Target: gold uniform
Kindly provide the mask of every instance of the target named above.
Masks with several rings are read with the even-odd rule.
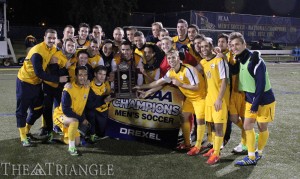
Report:
[[[105,66],[104,65],[104,62],[100,55],[98,54],[97,53],[94,57],[88,58],[88,64],[92,66],[93,69],[98,66],[101,65]]]
[[[53,54],[57,51],[56,46],[51,47],[53,48],[48,48],[45,42],[43,42],[38,44],[32,48],[31,49],[25,59],[23,65],[20,69],[18,73],[18,77],[20,80],[28,83],[34,85],[40,84],[42,81],[36,74],[33,67],[32,61],[30,60],[33,55],[37,53],[41,55],[43,60],[42,65],[43,70],[45,71],[48,65]]]
[[[95,94],[99,96],[104,95],[109,95],[111,91],[111,88],[109,82],[107,81],[104,83],[103,83],[99,86],[96,85],[94,81],[95,80],[93,80],[90,85],[91,89],[93,90]],[[109,104],[109,102],[106,103],[101,106],[95,109],[99,112],[102,112],[108,110]]]
[[[57,63],[60,69],[65,67],[67,62],[70,60],[70,62],[73,64],[69,67],[68,72],[70,78],[70,81],[73,82],[75,77],[75,70],[77,62],[77,57],[76,59],[75,55],[70,59],[69,59],[64,55],[62,51],[57,51],[57,52],[53,54],[53,58],[54,57],[58,59],[58,61]],[[58,87],[58,83],[48,82],[50,81],[44,81],[44,82],[52,87],[56,88]]]
[[[227,123],[227,107],[229,104],[229,96],[230,94],[229,85],[227,85],[225,93],[222,100],[222,109],[217,112],[215,109],[214,104],[218,97],[221,87],[222,79],[228,78],[228,67],[225,61],[221,58],[216,58],[216,57],[208,61],[204,58],[201,62],[205,75],[207,83],[206,109],[205,114],[205,118],[207,122],[222,123]]]
[[[238,90],[239,79],[238,78],[238,74],[236,74],[231,76],[231,88],[229,106],[229,111],[230,115],[239,115],[240,117],[244,117],[245,109],[245,93],[241,91]],[[234,59],[234,55],[228,50],[223,53],[227,56],[228,64],[229,62],[232,66],[233,65],[237,62]]]
[[[205,88],[206,88],[205,84],[204,79],[200,73],[193,67],[191,65],[185,64],[180,64],[180,68],[178,72],[176,73],[174,69],[170,69],[163,78],[165,81],[170,83],[172,79],[175,79],[184,84],[197,85],[198,83],[198,90],[195,91],[179,87],[180,90],[186,98],[186,105],[190,103],[193,105],[185,106],[189,108],[191,107],[193,108],[197,119],[203,119],[204,117],[205,96],[206,92]]]
[[[54,110],[53,117],[53,123],[59,127],[62,131],[64,133],[64,137],[68,139],[68,129],[69,128],[64,125],[63,120],[67,117],[74,117],[78,119],[79,120],[85,120],[81,118],[83,118],[83,114],[87,101],[90,89],[90,87],[82,87],[78,86],[75,82],[71,82],[72,86],[71,88],[64,88],[64,90],[63,91],[68,93],[71,99],[70,104],[71,102],[70,106],[65,106],[66,104],[66,100],[68,100],[63,98],[65,97],[63,94],[62,101],[60,105],[60,106],[55,108]],[[72,115],[70,116],[65,115],[63,111],[63,108],[71,108],[72,110]],[[76,137],[80,136],[79,132],[76,132]],[[67,141],[69,140],[65,140],[63,141]]]

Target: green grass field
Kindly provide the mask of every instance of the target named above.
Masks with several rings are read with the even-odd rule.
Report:
[[[213,166],[208,166],[204,157],[200,156],[190,157],[183,153],[179,153],[172,150],[135,142],[106,139],[101,141],[91,148],[78,148],[84,154],[79,157],[71,157],[67,152],[67,146],[62,144],[38,144],[37,147],[29,148],[23,148],[20,143],[18,131],[16,127],[16,120],[14,114],[16,105],[15,94],[15,82],[17,69],[11,68],[0,68],[0,101],[1,99],[0,114],[0,178],[36,178],[39,176],[29,176],[35,174],[45,174],[47,178],[71,178],[75,175],[79,178],[92,178],[96,177],[111,178],[224,178],[300,178],[299,167],[300,169],[300,142],[299,138],[300,134],[300,120],[299,116],[300,102],[300,64],[282,63],[267,63],[273,89],[275,93],[277,102],[275,121],[269,125],[270,135],[269,141],[264,152],[264,158],[260,160],[257,166],[243,167],[235,167],[233,163],[244,156],[235,155],[231,154],[231,150],[239,143],[240,130],[234,125],[230,141],[226,147],[221,151],[221,162]],[[79,176],[78,166],[86,166],[91,170],[86,173],[81,172],[81,176]],[[37,133],[41,124],[40,118],[32,129],[32,133]],[[25,176],[22,174],[30,174]]]

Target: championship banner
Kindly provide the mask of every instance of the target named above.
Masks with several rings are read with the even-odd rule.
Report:
[[[180,125],[181,111],[184,97],[178,88],[167,85],[165,87],[146,99],[140,99],[136,98],[132,99],[116,99],[111,102],[109,110],[109,116],[107,124],[106,135],[115,138],[144,142],[166,147],[175,147],[177,143],[177,139]]]
[[[298,44],[300,41],[300,19],[291,17],[279,17],[251,15],[246,14],[228,13],[215,12],[197,11],[191,11],[191,15],[190,24],[197,24],[200,29],[221,30],[230,30],[237,31],[243,34],[247,42],[263,40],[274,43],[279,43]]]

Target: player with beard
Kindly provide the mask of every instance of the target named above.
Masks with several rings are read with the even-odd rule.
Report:
[[[206,162],[210,165],[217,163],[220,159],[220,152],[221,146],[223,142],[223,137],[225,133],[226,128],[228,111],[227,108],[229,100],[229,92],[228,77],[229,79],[228,71],[228,67],[227,62],[222,59],[217,57],[213,52],[213,46],[212,39],[208,38],[203,39],[200,44],[201,50],[201,55],[205,58],[201,62],[204,72],[207,84],[207,93],[205,101],[206,105],[205,110],[205,120],[214,124],[213,128],[215,132],[215,136],[213,140],[213,148],[203,155],[210,158]]]
[[[57,50],[55,45],[55,41],[57,38],[57,32],[52,29],[47,29],[45,32],[44,41],[31,48],[29,52],[24,61],[23,66],[19,69],[18,76],[16,82],[16,86],[17,108],[16,110],[17,126],[19,130],[22,144],[25,147],[31,147],[32,145],[30,141],[28,140],[26,135],[29,131],[31,127],[38,118],[42,115],[43,107],[42,105],[43,101],[42,80],[44,80],[58,83],[61,82],[67,82],[68,79],[67,76],[58,76],[47,74],[45,71],[47,67],[50,62],[51,57]],[[27,113],[28,108],[30,112],[28,117]]]

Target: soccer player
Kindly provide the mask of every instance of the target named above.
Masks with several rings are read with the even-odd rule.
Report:
[[[79,25],[77,44],[77,48],[85,48],[89,47],[90,43],[90,40],[89,42],[88,38],[90,27],[87,23],[80,23]]]
[[[190,41],[190,43],[193,43],[195,36],[199,34],[199,28],[196,24],[192,24],[188,26],[187,31],[188,37]]]
[[[112,70],[114,73],[117,69],[117,64],[118,66],[121,62],[123,60],[137,69],[142,69],[143,67],[142,61],[143,61],[142,57],[134,53],[133,52],[133,48],[132,44],[128,41],[124,41],[121,45],[121,58],[114,58],[114,60],[112,62]],[[138,73],[137,76],[137,84],[139,85],[143,84],[143,75],[140,73]],[[137,70],[137,71],[138,72],[140,70]]]
[[[94,93],[90,88],[90,87],[85,85],[88,79],[88,69],[84,66],[78,66],[75,71],[75,81],[71,83],[71,87],[67,88],[64,88],[62,96],[62,100],[59,107],[55,108],[53,116],[53,121],[55,125],[59,126],[63,133],[64,134],[63,139],[64,142],[69,145],[68,152],[73,156],[78,156],[79,154],[76,148],[76,145],[79,145],[80,139],[80,135],[78,131],[79,122],[85,125],[89,123],[88,122],[85,117],[84,112],[85,107],[91,108],[98,107],[111,100],[110,96],[104,99],[104,96],[99,96]]]
[[[242,136],[241,143],[233,149],[233,153],[240,154],[238,153],[243,153],[247,152],[246,141],[245,130],[244,132],[243,124],[245,108],[245,97],[244,92],[238,91],[238,68],[236,68],[236,62],[232,53],[229,49],[228,36],[228,35],[223,33],[219,35],[218,36],[218,46],[220,49],[220,53],[218,53],[218,57],[220,57],[227,61],[229,65],[230,86],[231,92],[230,90],[229,113],[229,119],[230,119],[227,123],[226,133],[225,133],[223,145],[225,146],[228,141],[229,141],[231,132],[232,125],[231,124],[232,122],[238,126],[241,130],[242,132]]]
[[[197,120],[198,124],[197,142],[195,147],[189,152],[194,155],[198,154],[201,147],[202,138],[203,138],[205,130],[204,111],[205,102],[204,98],[205,94],[205,83],[203,78],[200,74],[195,68],[190,65],[181,63],[179,56],[179,52],[175,50],[171,50],[166,54],[168,62],[171,68],[166,74],[166,75],[158,80],[151,83],[134,87],[137,89],[144,89],[155,88],[164,84],[172,82],[173,85],[177,86],[186,98],[183,105],[183,111],[185,111],[184,108],[192,108],[196,115]],[[181,126],[184,136],[184,143],[176,148],[182,150],[188,150],[191,148],[190,139],[190,124],[189,120],[190,112],[183,112],[183,120]],[[191,109],[188,110],[191,111]]]
[[[184,49],[181,49],[180,54],[181,57],[180,58],[183,62],[183,63],[191,65],[195,67],[199,71],[201,71],[201,68],[199,64],[195,58]],[[161,39],[162,44],[162,50],[163,50],[165,54],[174,49],[174,44],[172,38],[168,36],[166,36]],[[160,67],[161,77],[163,77],[170,68],[170,65],[168,64],[166,56],[165,56],[161,62]]]
[[[99,25],[94,25],[92,29],[92,33],[89,35],[89,39],[92,40],[92,39],[96,39],[99,44],[99,48],[101,48],[102,44],[102,27]]]
[[[86,66],[88,70],[88,80],[92,81],[94,77],[93,70],[92,66],[88,64],[88,60],[89,54],[86,49],[82,49],[84,50],[79,50],[77,53],[77,66],[76,64],[77,68],[79,66]]]
[[[70,38],[74,38],[75,28],[71,25],[66,25],[63,32],[63,38],[61,39],[57,39],[56,41],[56,45],[58,49],[62,49],[63,44],[66,39]]]
[[[91,125],[90,134],[90,138],[91,142],[95,142],[101,138],[105,137],[105,131],[108,115],[108,108],[109,103],[106,103],[101,106],[96,108],[88,109],[87,112],[87,118],[88,120]],[[110,85],[108,81],[106,81],[107,70],[105,66],[99,65],[101,66],[97,66],[94,70],[94,74],[95,78],[94,79],[90,84],[91,89],[93,90],[95,94],[101,96],[105,95],[109,95],[111,91]]]
[[[132,43],[134,43],[134,35],[137,30],[135,27],[131,26],[127,28],[126,31],[126,36],[127,40],[131,42]]]
[[[111,71],[112,71],[112,67],[111,67],[114,56],[113,51],[113,41],[109,39],[105,39],[107,40],[104,40],[102,48],[100,51],[100,54],[103,60],[104,64],[104,65],[107,69],[107,75],[108,77]],[[110,78],[109,81],[111,81]]]
[[[187,21],[183,19],[179,19],[177,23],[177,33],[178,35],[174,37],[173,36],[173,41],[175,44],[175,48],[179,50],[183,45],[187,45],[190,41],[188,37],[187,31],[188,25]]]
[[[69,76],[70,80],[74,80],[74,76],[71,71],[75,72],[76,64],[77,60],[75,56],[76,48],[76,40],[73,38],[68,38],[64,40],[64,43],[61,51],[56,51],[51,58],[50,64],[48,65],[47,70],[48,73],[60,76],[66,75]],[[64,84],[55,83],[47,81],[43,81],[43,90],[44,94],[43,109],[43,120],[45,121],[45,125],[40,132],[50,136],[49,141],[51,141],[53,124],[52,116],[53,106],[54,104],[54,108],[60,105],[61,100],[61,96]]]
[[[124,30],[120,27],[116,27],[113,32],[113,37],[114,47],[117,47],[114,49],[114,53],[116,54],[121,51],[121,45],[123,41],[124,43]]]
[[[154,24],[153,22],[151,26],[152,28],[152,35],[147,36],[146,40],[147,42],[151,42],[155,44],[156,43],[160,40],[158,38],[160,30],[163,28],[163,24],[160,22],[154,22]]]
[[[159,40],[156,44],[160,49],[161,47],[161,41],[163,37],[168,36],[169,36],[169,33],[167,29],[166,28],[162,28],[159,32],[158,40],[159,38]]]
[[[248,155],[241,160],[235,163],[235,164],[239,166],[256,165],[257,161],[262,158],[262,154],[263,150],[267,143],[269,136],[268,123],[274,121],[275,109],[275,97],[271,87],[269,77],[266,66],[263,59],[259,56],[258,52],[251,53],[246,47],[246,43],[242,33],[234,32],[229,35],[229,39],[233,53],[236,55],[236,59],[238,59],[240,65],[239,80],[239,90],[245,92],[246,100],[246,106],[244,123],[244,127],[246,135],[246,141],[248,149]],[[255,136],[254,125],[257,121],[259,132],[259,134],[257,150],[255,153]]]
[[[220,159],[220,149],[223,142],[223,137],[226,129],[227,117],[228,113],[227,106],[227,101],[229,101],[229,91],[227,79],[229,78],[228,73],[228,68],[227,63],[221,58],[217,58],[213,52],[213,48],[212,39],[206,38],[201,42],[201,53],[204,58],[201,62],[203,68],[207,83],[207,90],[205,116],[205,120],[214,124],[215,135],[214,140],[213,148],[203,155],[210,158],[206,162],[210,165],[217,163]]]
[[[150,83],[159,79],[160,78],[160,74],[159,63],[157,63],[155,65],[156,60],[157,62],[155,50],[155,45],[149,44],[145,44],[144,51],[144,58],[146,63],[143,64],[143,68],[142,72],[145,78],[144,79],[146,84]]]
[[[18,76],[16,80],[16,86],[17,108],[16,110],[17,126],[19,129],[21,141],[24,147],[31,147],[32,145],[30,141],[27,138],[26,134],[28,134],[31,127],[38,118],[42,115],[43,107],[42,105],[43,101],[43,93],[41,84],[43,80],[59,83],[60,82],[67,82],[68,79],[67,76],[56,76],[48,74],[45,71],[50,61],[51,56],[57,51],[55,45],[55,41],[57,37],[57,32],[52,29],[47,29],[45,32],[44,41],[31,48],[29,52],[24,61],[23,65],[18,72]],[[29,116],[27,116],[27,112],[28,108],[30,112]]]
[[[144,32],[139,31],[135,32],[134,37],[133,45],[134,44],[136,48],[135,47],[134,53],[138,54],[139,56],[144,57],[144,49],[146,42],[146,40],[143,33]]]
[[[100,48],[100,44],[97,39],[94,39],[90,40],[90,45],[87,49],[88,53],[89,51],[89,56],[88,63],[93,69],[98,66],[100,65],[104,65],[104,62],[100,55],[99,48]]]

